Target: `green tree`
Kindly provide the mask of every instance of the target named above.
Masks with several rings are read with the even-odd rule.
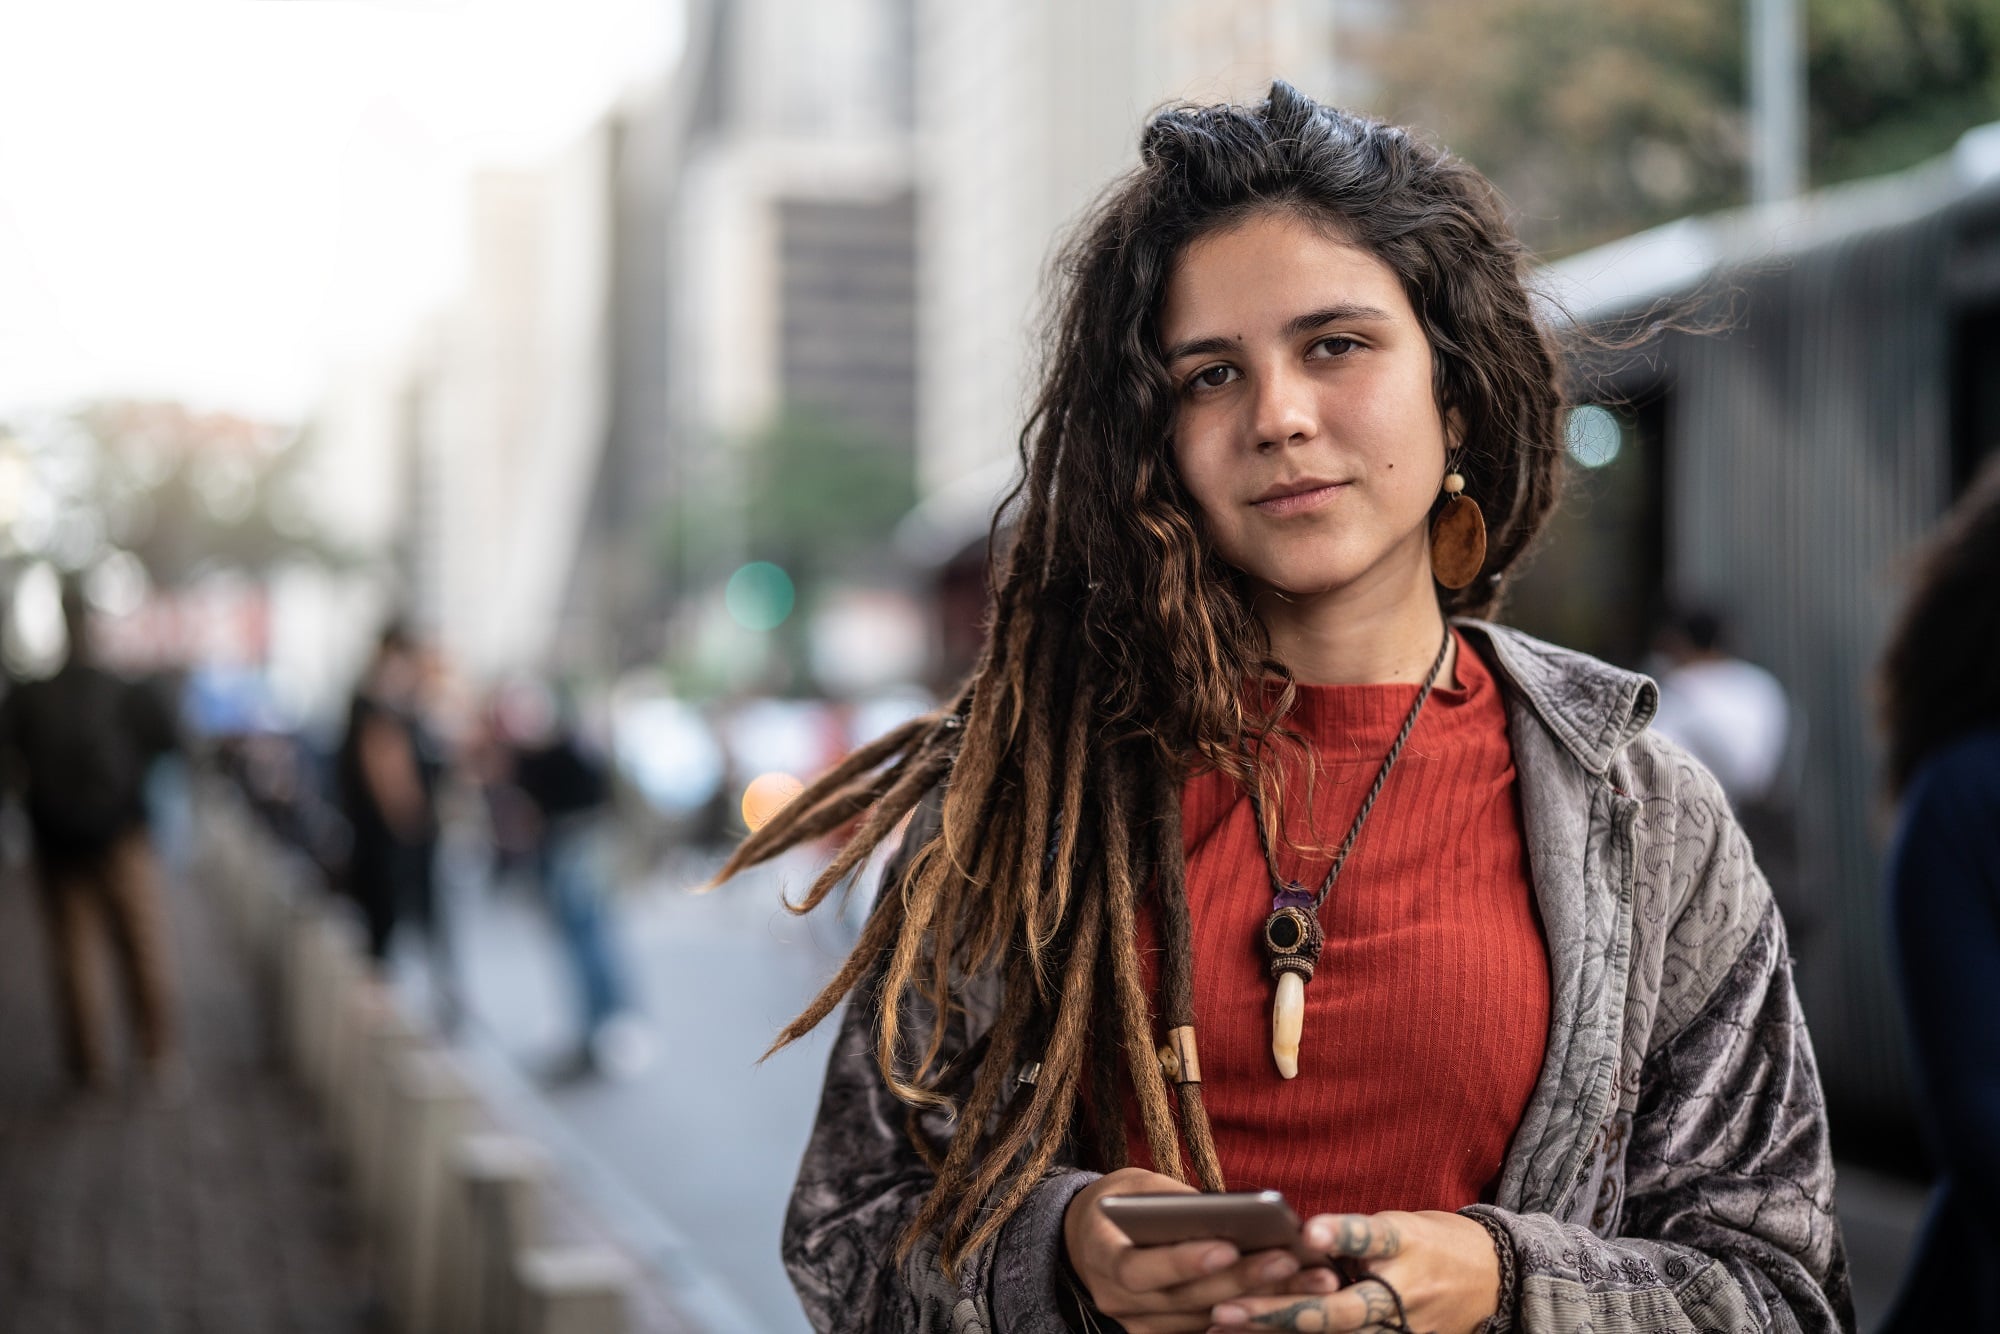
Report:
[[[109,538],[138,556],[156,582],[173,587],[210,568],[262,572],[285,560],[339,564],[345,559],[318,533],[299,473],[309,451],[307,437],[295,431],[220,413],[197,412],[177,403],[118,400],[87,405],[71,419],[95,445],[96,464],[87,490],[75,500],[105,514]]]
[[[740,494],[715,495],[696,484],[686,488],[662,517],[659,533],[662,556],[684,576],[698,580],[713,572],[701,553],[719,549],[739,552],[748,560],[770,560],[793,572],[803,588],[823,576],[849,575],[886,561],[895,525],[915,503],[914,461],[909,445],[882,441],[825,415],[793,410],[741,446]]]
[[[786,571],[796,588],[798,610],[771,634],[775,657],[763,685],[776,690],[806,679],[805,622],[819,594],[830,585],[898,566],[892,549],[895,526],[916,502],[913,452],[909,443],[884,440],[825,413],[793,409],[737,448],[735,468],[707,474],[709,481],[688,484],[662,514],[656,531],[661,562],[684,597],[697,602],[718,592],[738,562],[769,561]],[[687,689],[719,689],[742,682],[703,676],[691,656],[696,646],[685,642],[668,647]]]
[[[843,572],[874,563],[886,554],[895,525],[915,503],[914,461],[910,447],[884,442],[817,413],[787,413],[755,444],[751,474],[748,534],[757,552],[773,552],[771,559]]]
[[[1384,27],[1349,39],[1357,59],[1378,80],[1371,110],[1423,128],[1489,174],[1518,210],[1523,238],[1544,255],[1565,253],[1682,215],[1742,203],[1746,178],[1745,0],[1404,0]],[[1965,128],[2000,117],[2000,5],[1991,0],[1804,0],[1809,179],[1815,186],[1903,167],[1947,148]]]
[[[1944,150],[1967,128],[2000,118],[2000,4],[1992,0],[1814,0],[1809,9],[1808,68],[1812,130],[1811,165],[1816,179],[1828,183],[1897,169]]]

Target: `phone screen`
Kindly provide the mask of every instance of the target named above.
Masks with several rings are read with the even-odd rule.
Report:
[[[1214,1239],[1229,1241],[1244,1253],[1275,1249],[1289,1250],[1305,1264],[1325,1266],[1328,1258],[1305,1251],[1298,1217],[1278,1191],[1221,1194],[1177,1193],[1140,1194],[1103,1197],[1098,1203],[1107,1218],[1137,1246],[1155,1246]]]

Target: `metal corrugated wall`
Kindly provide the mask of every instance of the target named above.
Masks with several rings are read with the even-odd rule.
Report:
[[[1822,929],[1795,944],[1800,980],[1833,1109],[1837,1141],[1904,1126],[1909,1117],[1901,1022],[1887,965],[1878,877],[1887,821],[1877,795],[1879,749],[1873,728],[1870,677],[1900,593],[1899,563],[1949,499],[1949,321],[1941,290],[1948,214],[1921,223],[1848,239],[1801,255],[1784,268],[1738,276],[1738,329],[1727,337],[1673,336],[1665,361],[1670,371],[1667,431],[1667,571],[1672,594],[1728,610],[1743,655],[1770,667],[1788,687],[1807,728],[1801,790],[1803,888],[1821,912]]]

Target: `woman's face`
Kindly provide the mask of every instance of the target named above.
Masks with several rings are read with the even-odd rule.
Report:
[[[1162,351],[1179,396],[1174,429],[1175,461],[1220,556],[1261,584],[1300,598],[1376,586],[1393,596],[1410,587],[1430,591],[1427,516],[1439,491],[1447,450],[1447,429],[1434,401],[1432,349],[1394,273],[1384,262],[1288,213],[1274,211],[1200,238],[1185,249],[1169,282],[1161,318]]]

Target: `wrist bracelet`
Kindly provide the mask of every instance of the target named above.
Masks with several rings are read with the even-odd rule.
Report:
[[[1469,1212],[1462,1215],[1481,1225],[1487,1232],[1494,1246],[1500,1270],[1500,1281],[1495,1313],[1480,1327],[1483,1334],[1501,1334],[1513,1328],[1517,1277],[1516,1259],[1511,1238],[1503,1225],[1486,1214]]]

